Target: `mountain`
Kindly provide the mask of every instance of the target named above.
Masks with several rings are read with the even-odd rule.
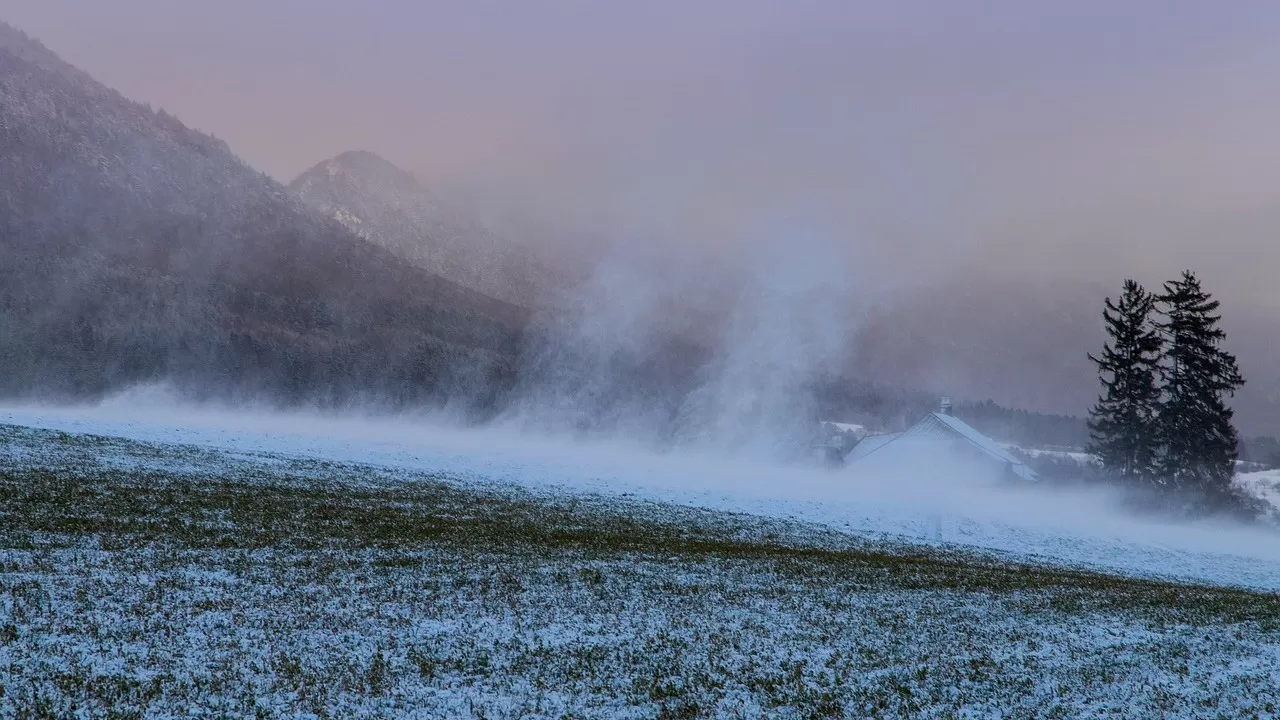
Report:
[[[425,269],[488,295],[521,305],[534,305],[540,293],[553,284],[549,269],[540,264],[531,250],[520,246],[486,228],[461,207],[446,201],[422,185],[415,177],[372,152],[356,151],[342,153],[303,172],[288,188],[309,205],[341,222],[352,232]]]
[[[290,401],[338,401],[368,392],[402,402],[466,395],[478,406],[490,404],[513,379],[527,313],[519,308],[422,270],[311,208],[282,186],[246,165],[221,141],[188,128],[171,115],[131,101],[64,62],[38,42],[0,22],[0,342],[0,395],[92,397],[135,383],[168,378],[197,393],[261,394]]]

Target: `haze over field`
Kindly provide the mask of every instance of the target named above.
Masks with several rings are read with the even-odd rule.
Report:
[[[958,462],[953,453],[923,453],[873,479],[849,472],[777,462],[751,451],[730,455],[701,447],[662,453],[624,438],[584,443],[501,425],[461,429],[439,418],[412,414],[281,412],[211,406],[196,408],[175,403],[160,387],[117,396],[94,408],[0,407],[0,424],[61,431],[78,440],[88,437],[121,438],[194,453],[197,449],[252,465],[288,460],[359,464],[369,472],[435,475],[483,487],[518,486],[537,493],[552,492],[610,500],[628,498],[810,523],[858,536],[976,549],[1026,561],[1095,569],[1131,576],[1168,578],[1273,591],[1280,589],[1280,552],[1274,528],[1212,518],[1190,522],[1124,512],[1115,488],[1055,486],[996,487],[981,467]],[[99,452],[104,467],[167,467],[166,463],[114,457],[110,448]],[[217,464],[192,459],[176,466],[183,473],[194,467],[213,473]]]
[[[374,8],[335,2],[170,3],[157,0],[13,0],[5,17],[124,94],[171,111],[187,123],[226,139],[239,155],[283,182],[343,150],[370,149],[418,176],[428,187],[463,198],[480,217],[563,263],[625,247],[625,254],[674,254],[683,267],[704,256],[724,285],[797,251],[842,274],[855,316],[874,302],[912,330],[894,354],[848,339],[864,370],[887,382],[970,394],[1036,410],[1082,414],[1095,388],[1083,352],[1097,344],[1099,298],[1130,274],[1153,285],[1191,266],[1226,303],[1228,331],[1251,383],[1239,400],[1240,421],[1248,430],[1275,432],[1280,382],[1273,346],[1280,333],[1273,270],[1280,263],[1277,142],[1280,11],[1268,2],[1242,2],[1223,8],[1191,3],[987,3],[980,12],[939,3],[558,3],[386,2]],[[704,304],[705,267],[694,284],[639,280],[678,305]],[[938,307],[959,307],[959,322],[934,323]]]

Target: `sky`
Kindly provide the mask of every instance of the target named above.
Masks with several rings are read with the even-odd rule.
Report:
[[[165,108],[190,124],[224,139],[248,162],[283,181],[344,149],[372,149],[434,184],[470,189],[560,222],[613,227],[679,242],[732,248],[766,228],[782,246],[793,219],[840,246],[873,277],[981,268],[998,272],[1079,277],[1113,283],[1130,274],[1153,284],[1191,266],[1224,298],[1280,309],[1273,271],[1280,266],[1280,134],[1280,5],[1270,2],[968,2],[731,1],[575,2],[256,0],[6,0],[2,17],[125,95]]]

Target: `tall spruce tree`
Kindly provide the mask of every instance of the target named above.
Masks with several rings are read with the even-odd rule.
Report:
[[[1186,270],[1179,280],[1167,282],[1157,299],[1166,321],[1157,324],[1167,342],[1163,369],[1164,393],[1158,424],[1161,447],[1161,475],[1176,487],[1198,491],[1210,497],[1224,498],[1229,495],[1238,451],[1238,437],[1232,422],[1233,412],[1224,401],[1245,383],[1233,356],[1219,348],[1226,334],[1218,327],[1220,316],[1215,314],[1220,304],[1203,290],[1197,277]]]
[[[1106,298],[1103,315],[1109,340],[1104,346],[1100,357],[1088,356],[1098,367],[1103,393],[1090,411],[1088,426],[1090,433],[1090,452],[1098,456],[1108,471],[1127,480],[1144,480],[1154,478],[1158,469],[1156,416],[1160,400],[1158,381],[1160,356],[1163,344],[1159,333],[1151,321],[1156,298],[1133,280],[1125,280],[1118,303]]]

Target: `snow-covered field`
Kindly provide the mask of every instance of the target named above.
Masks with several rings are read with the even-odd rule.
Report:
[[[874,486],[828,469],[779,466],[756,458],[734,458],[716,454],[657,454],[624,444],[578,444],[496,429],[458,429],[417,418],[355,417],[180,410],[164,403],[122,401],[102,407],[61,409],[0,408],[0,423],[167,443],[191,444],[235,453],[354,462],[391,469],[439,473],[478,482],[641,497],[684,505],[818,523],[860,535],[979,548],[1029,560],[1131,574],[1280,590],[1280,532],[1209,523],[1191,525],[1138,520],[1116,511],[1113,499],[1077,491],[1016,492],[977,486],[950,477],[945,466],[926,477],[892,478]]]
[[[1276,717],[1280,695],[1280,600],[1275,538],[1258,529],[1124,525],[1096,496],[1007,494],[974,487],[853,487],[843,474],[702,455],[652,455],[624,445],[579,446],[498,431],[458,431],[418,421],[182,412],[159,407],[0,411],[0,717],[870,717]]]

